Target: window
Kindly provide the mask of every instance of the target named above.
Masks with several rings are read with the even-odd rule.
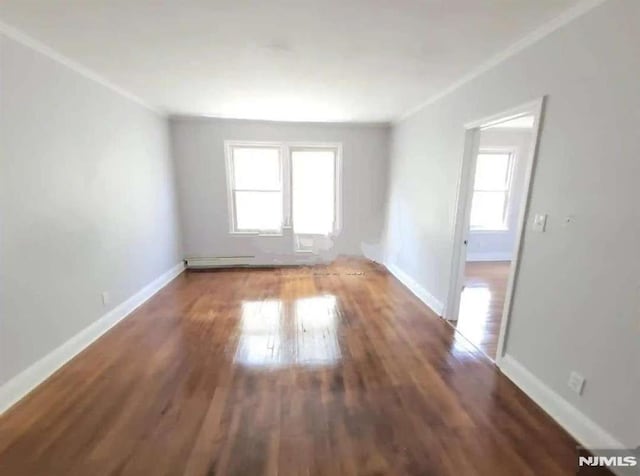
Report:
[[[341,148],[340,144],[267,144],[226,142],[230,220],[232,233],[251,233],[280,234],[285,226],[293,229],[298,251],[312,249],[316,236],[328,236],[337,231],[339,223],[339,161]]]
[[[480,151],[477,158],[470,221],[471,230],[507,230],[507,212],[513,164],[513,153],[505,151]]]
[[[335,228],[335,161],[336,157],[335,149],[323,149],[291,150],[292,201],[292,223],[295,234],[329,235]]]
[[[276,234],[281,232],[283,220],[283,194],[281,148],[277,146],[241,146],[229,145],[228,150],[228,171],[231,219],[231,231],[237,233],[269,233]]]

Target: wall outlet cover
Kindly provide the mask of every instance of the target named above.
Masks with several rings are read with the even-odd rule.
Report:
[[[585,377],[574,371],[570,373],[568,385],[576,394],[581,395],[584,387],[585,381]]]

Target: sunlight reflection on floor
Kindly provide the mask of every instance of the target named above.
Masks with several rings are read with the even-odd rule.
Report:
[[[487,287],[465,287],[462,293],[459,316],[456,328],[464,337],[476,345],[485,339],[486,326],[486,318],[488,314],[492,296],[490,289]]]
[[[339,315],[335,295],[325,295],[316,297],[297,299],[289,303],[279,300],[247,301],[242,303],[242,317],[239,342],[234,360],[245,366],[279,368],[289,366],[322,366],[334,364],[342,357],[336,331],[339,321]]]

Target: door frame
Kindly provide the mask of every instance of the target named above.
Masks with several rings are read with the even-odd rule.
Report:
[[[477,155],[479,148],[481,130],[513,118],[530,114],[534,115],[534,123],[532,129],[532,138],[528,153],[522,156],[526,161],[525,168],[525,178],[523,186],[523,197],[518,210],[516,224],[516,234],[500,327],[499,337],[495,361],[497,365],[504,355],[509,321],[512,309],[512,299],[517,282],[523,239],[530,202],[532,181],[537,158],[546,95],[537,99],[518,106],[465,124],[465,140],[464,153],[459,176],[456,203],[456,212],[454,228],[454,244],[451,265],[450,279],[446,310],[444,316],[447,320],[456,321],[459,313],[461,293],[464,285],[464,269],[466,261],[469,234],[470,212]]]

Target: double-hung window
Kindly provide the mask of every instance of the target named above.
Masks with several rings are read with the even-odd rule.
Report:
[[[336,229],[336,150],[332,148],[294,148],[290,150],[291,172],[291,205],[293,230],[296,235],[328,235]]]
[[[283,168],[281,148],[277,145],[239,145],[229,144],[227,148],[227,165],[230,209],[231,229],[232,233],[253,233],[276,234],[281,233],[283,224]]]
[[[472,203],[471,209],[470,226],[472,230],[500,231],[508,229],[507,217],[514,158],[513,151],[501,151],[481,150],[477,156]]]
[[[281,234],[284,227],[291,228],[300,242],[319,236],[329,236],[339,229],[340,144],[258,143],[226,142],[231,233]]]

